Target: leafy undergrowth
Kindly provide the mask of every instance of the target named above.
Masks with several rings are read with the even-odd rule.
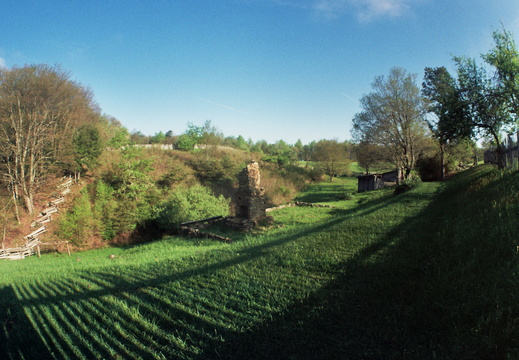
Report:
[[[446,184],[424,183],[398,197],[385,190],[359,195],[340,201],[331,198],[328,190],[320,200],[313,189],[314,200],[335,204],[333,208],[286,208],[274,212],[275,222],[268,232],[239,236],[232,245],[204,241],[195,243],[176,238],[168,238],[135,247],[105,249],[66,256],[52,255],[15,262],[0,262],[0,358],[91,359],[95,358],[168,359],[484,359],[517,358],[518,320],[517,230],[519,177],[516,173],[501,173],[486,167],[480,167],[457,176]]]

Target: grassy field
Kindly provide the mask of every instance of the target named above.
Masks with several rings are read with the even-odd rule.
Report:
[[[186,240],[170,237],[139,246],[98,250],[66,255],[49,254],[16,262],[0,262],[0,358],[13,359],[511,359],[519,358],[519,274],[517,264],[519,197],[519,174],[498,172],[488,167],[478,167],[455,177],[446,183],[424,183],[403,195],[393,196],[390,189],[353,195],[356,184],[348,177],[312,186],[299,196],[299,200],[331,204],[332,208],[285,208],[272,212],[276,222],[269,229],[246,235],[235,235],[233,244]]]

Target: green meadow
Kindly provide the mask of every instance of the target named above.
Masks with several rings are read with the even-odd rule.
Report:
[[[460,174],[443,183],[422,183],[404,194],[394,196],[391,188],[356,195],[356,181],[351,178],[338,178],[333,183],[325,182],[311,186],[298,196],[297,200],[332,205],[328,208],[291,207],[273,211],[274,223],[249,234],[234,234],[232,244],[169,237],[132,247],[106,248],[67,255],[52,253],[19,261],[0,261],[0,358],[12,359],[519,359],[519,282],[518,253],[519,174],[481,166]]]

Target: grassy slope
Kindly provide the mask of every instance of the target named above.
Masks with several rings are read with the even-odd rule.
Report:
[[[137,247],[85,252],[72,257],[48,255],[19,262],[0,262],[0,322],[2,326],[0,358],[140,358],[144,359],[195,358],[329,359],[344,358],[363,359],[442,358],[446,359],[503,358],[508,354],[514,357],[518,338],[516,298],[518,294],[516,247],[519,182],[518,174],[502,174],[482,167],[456,177],[446,185],[426,183],[408,193],[395,197],[387,190],[358,195],[347,201],[335,201],[354,185],[343,179],[333,184],[341,189],[335,193],[330,184],[322,183],[301,196],[309,200],[322,200],[335,204],[335,208],[285,208],[275,212],[276,224],[268,233],[238,236],[232,245],[205,242],[194,244],[178,239],[170,238]],[[113,261],[107,258],[111,252],[117,256]]]

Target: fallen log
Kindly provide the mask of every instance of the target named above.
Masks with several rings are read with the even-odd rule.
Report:
[[[198,229],[196,229],[188,227],[180,227],[179,230],[179,234],[185,236],[195,238],[204,238],[230,243],[232,242],[232,239],[225,237],[220,236],[215,234],[202,232]]]
[[[207,218],[205,219],[197,220],[181,223],[180,226],[182,227],[199,223],[210,222],[214,222],[223,219],[223,217],[221,216],[215,216],[213,217]]]
[[[295,207],[293,206],[301,207],[305,207],[326,208],[333,208],[333,206],[320,204],[303,202],[299,201],[296,201],[296,202],[288,204],[282,205],[276,207],[268,208],[265,210],[267,214],[268,213],[272,211],[288,207]]]

